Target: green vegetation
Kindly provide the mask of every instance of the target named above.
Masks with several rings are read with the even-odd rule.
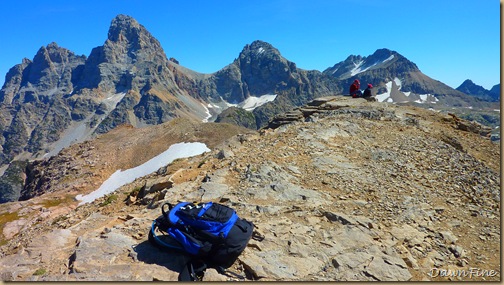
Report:
[[[74,201],[74,197],[71,195],[66,195],[62,198],[58,198],[46,200],[44,200],[41,204],[44,208],[48,208],[56,206],[63,204],[68,204],[73,202]]]
[[[38,276],[43,275],[47,273],[46,269],[42,268],[40,268],[36,270],[33,274],[33,275],[37,275]]]
[[[135,187],[128,195],[129,196],[134,197],[138,196],[138,194],[140,191],[142,187],[138,186],[139,187]]]
[[[19,219],[19,217],[18,212],[12,212],[14,213],[9,213],[1,214],[0,217],[0,227],[3,228],[3,227],[6,223],[14,221],[18,219]]]
[[[114,194],[112,194],[108,196],[107,197],[104,202],[100,203],[99,205],[102,207],[110,204],[118,199],[118,195]]]
[[[19,219],[19,217],[18,212],[15,212],[11,213],[5,213],[0,215],[0,231],[3,231],[3,229],[6,223],[14,221],[18,219]],[[2,239],[0,239],[0,246],[6,244],[7,242],[6,240]]]

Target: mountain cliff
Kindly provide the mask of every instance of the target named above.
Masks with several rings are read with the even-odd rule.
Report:
[[[178,87],[188,81],[185,75],[178,73],[166,56],[158,41],[141,25],[130,16],[118,15],[112,22],[104,45],[93,49],[89,57],[78,56],[54,43],[40,49],[32,61],[26,59],[20,64],[12,68],[6,76],[6,82],[0,92],[0,120],[2,152],[1,164],[7,163],[16,158],[26,158],[41,157],[45,154],[53,155],[58,151],[76,141],[82,141],[96,134],[107,132],[119,125],[127,123],[137,127],[162,123],[177,117],[187,117],[201,119],[205,117],[205,109],[200,102],[190,97],[187,90]]]
[[[304,104],[316,97],[330,95],[341,92],[340,83],[318,71],[308,71],[297,68],[296,64],[284,58],[276,48],[264,41],[255,41],[249,45],[246,45],[234,62],[212,75],[201,84],[206,86],[204,93],[208,95],[214,104],[222,103],[221,99],[228,103],[236,104],[251,98],[256,98],[267,95],[277,95],[273,102],[268,102],[251,110],[252,114],[256,121],[255,128],[264,127],[274,115]],[[214,113],[219,113],[230,105],[225,105]]]

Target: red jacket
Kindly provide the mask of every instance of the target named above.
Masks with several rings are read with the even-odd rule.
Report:
[[[355,82],[350,86],[350,95],[351,95],[356,91],[360,89],[360,85]]]

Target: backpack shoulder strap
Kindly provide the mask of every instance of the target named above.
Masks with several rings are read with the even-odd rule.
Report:
[[[164,204],[163,203],[162,210],[163,216],[173,225],[177,225],[180,221],[180,219],[178,215],[175,213],[181,208],[189,204],[189,202],[182,202],[180,203],[179,203],[174,206],[168,203]],[[168,205],[169,209],[169,211],[167,212],[163,209],[165,209],[165,205]]]
[[[184,266],[181,270],[178,277],[178,281],[202,281],[204,276],[205,271],[207,267],[206,263],[200,260],[195,261],[197,260],[192,259],[184,265]]]

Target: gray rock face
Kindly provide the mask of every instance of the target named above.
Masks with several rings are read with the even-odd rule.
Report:
[[[81,140],[90,134],[106,132],[121,124],[128,123],[134,125],[158,124],[182,116],[204,117],[204,108],[191,98],[186,91],[182,91],[177,85],[188,84],[187,76],[175,70],[174,63],[169,61],[159,43],[143,26],[129,16],[119,15],[112,22],[105,45],[93,49],[89,57],[78,56],[54,43],[40,49],[32,60],[25,59],[22,63],[12,68],[7,75],[6,82],[0,92],[0,124],[2,152],[0,159],[1,164],[9,163],[15,156],[24,153],[37,158],[54,149],[54,144],[62,140]],[[71,128],[82,130],[78,133],[72,133]],[[119,98],[120,92],[126,95]]]
[[[173,84],[173,80],[170,75],[168,69],[168,60],[158,40],[153,37],[144,27],[131,17],[123,15],[118,15],[112,22],[108,32],[108,37],[104,45],[93,49],[82,71],[80,88],[95,88],[99,87],[105,90],[114,90],[118,92],[131,89],[140,90],[149,82],[157,82],[160,84],[168,85]]]
[[[268,43],[260,41],[255,41],[251,44],[245,46],[237,59],[233,63],[214,74],[202,84],[214,87],[206,91],[210,98],[217,100],[221,97],[228,102],[235,103],[241,102],[251,96],[260,96],[270,94],[278,94],[280,98],[271,103],[258,107],[253,111],[256,121],[256,128],[264,127],[272,116],[287,110],[292,107],[302,105],[318,96],[331,95],[340,91],[340,86],[336,80],[317,71],[308,71],[297,68],[295,64],[282,57],[279,51]]]
[[[0,203],[3,203],[12,201],[16,201],[20,198],[22,190],[24,186],[25,177],[25,169],[28,163],[27,161],[16,161],[9,165],[2,177],[0,181]]]
[[[73,106],[63,97],[73,91],[76,71],[83,65],[85,57],[75,55],[66,49],[58,47],[56,43],[52,43],[45,47],[41,48],[32,61],[24,60],[22,64],[16,66],[9,72],[4,85],[0,92],[0,127],[3,132],[2,140],[3,146],[3,152],[6,162],[10,161],[14,156],[23,152],[26,148],[31,152],[35,152],[41,149],[42,144],[57,140],[59,134],[71,121],[70,114]]]

